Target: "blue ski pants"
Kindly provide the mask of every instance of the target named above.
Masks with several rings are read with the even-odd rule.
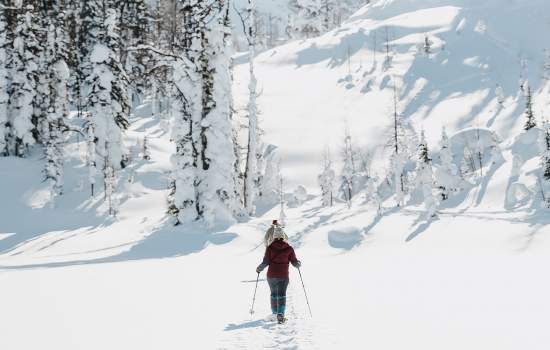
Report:
[[[289,282],[289,279],[281,278],[268,278],[267,280],[270,288],[271,294],[271,309],[273,314],[280,314],[284,315],[286,306],[286,293]]]

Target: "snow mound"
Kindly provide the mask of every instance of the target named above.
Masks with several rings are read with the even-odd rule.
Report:
[[[354,227],[350,227],[337,230],[332,230],[328,232],[328,241],[331,247],[346,250],[350,250],[356,246],[360,244],[363,239],[363,233],[358,228]]]

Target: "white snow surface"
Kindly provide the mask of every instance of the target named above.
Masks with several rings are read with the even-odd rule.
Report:
[[[149,143],[151,161],[135,159],[127,169],[117,170],[120,205],[118,218],[108,220],[102,192],[90,200],[87,188],[87,171],[79,157],[85,153],[85,143],[70,142],[66,150],[65,195],[57,197],[53,208],[41,175],[43,156],[38,152],[25,159],[0,158],[0,349],[18,350],[39,349],[71,350],[124,349],[357,349],[488,350],[547,349],[550,345],[550,282],[545,278],[550,260],[550,217],[547,210],[534,206],[531,191],[537,191],[534,172],[540,165],[534,149],[536,131],[522,135],[524,99],[518,94],[519,57],[530,63],[523,73],[537,93],[535,111],[545,107],[544,83],[540,77],[542,58],[550,6],[546,1],[494,0],[378,0],[358,13],[340,29],[317,39],[291,43],[258,56],[257,66],[261,95],[259,99],[266,139],[279,146],[291,193],[299,183],[316,192],[325,144],[337,151],[347,121],[356,140],[373,146],[384,143],[381,135],[389,123],[392,75],[400,82],[402,113],[424,129],[429,143],[435,149],[444,124],[451,138],[468,134],[471,127],[491,128],[500,136],[503,161],[490,165],[482,181],[456,196],[438,210],[438,218],[427,220],[422,205],[396,209],[385,203],[380,217],[362,192],[355,197],[350,208],[341,202],[329,209],[321,207],[321,198],[310,194],[300,206],[286,207],[286,231],[303,265],[302,273],[314,316],[310,317],[299,276],[292,266],[288,298],[288,324],[280,326],[265,318],[269,313],[269,290],[263,273],[259,283],[254,315],[249,315],[256,279],[255,269],[263,255],[262,238],[271,220],[279,216],[278,206],[256,218],[215,233],[195,226],[173,227],[165,212],[173,146],[161,117],[133,116],[124,142],[130,148],[146,136]],[[373,70],[371,30],[387,25],[395,35],[393,69],[382,71],[382,29],[378,34],[378,63]],[[235,74],[238,105],[246,105],[248,66],[238,58]],[[419,56],[414,52],[426,33],[433,35],[434,56]],[[507,96],[500,109],[495,90],[498,82]],[[383,173],[383,154],[373,170]],[[346,64],[348,47],[351,52],[351,75]]]

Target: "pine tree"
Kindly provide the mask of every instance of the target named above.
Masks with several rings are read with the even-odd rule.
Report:
[[[454,158],[449,138],[448,137],[445,128],[443,128],[440,144],[441,149],[440,152],[440,160],[441,164],[437,171],[436,179],[440,190],[441,200],[447,200],[451,195],[451,194],[458,191],[458,171],[457,167],[454,163]]]
[[[292,29],[294,36],[301,38],[308,38],[320,35],[341,25],[343,21],[349,17],[358,9],[365,4],[365,0],[291,0],[287,3],[291,12],[291,19],[289,19],[289,25]]]
[[[433,177],[432,160],[429,155],[428,145],[425,136],[424,131],[422,131],[420,143],[418,147],[417,178],[417,184],[420,188],[422,193],[425,207],[428,217],[434,217],[437,209],[437,202],[433,193],[433,186],[434,182]]]
[[[87,118],[85,130],[86,132],[86,164],[88,168],[88,181],[90,185],[90,195],[93,197],[95,193],[95,187],[97,170],[96,153],[95,123],[94,122],[91,114],[87,114]]]
[[[392,67],[393,53],[393,48],[391,42],[392,41],[390,31],[387,25],[384,29],[384,47],[385,57],[383,65],[384,70],[388,70]]]
[[[501,107],[503,106],[506,98],[502,86],[499,84],[497,84],[495,91],[495,93],[497,97],[497,101]]]
[[[27,156],[30,147],[38,141],[38,131],[37,126],[39,122],[34,106],[37,93],[37,87],[39,80],[38,71],[40,63],[39,61],[40,51],[37,23],[35,16],[35,8],[31,5],[29,5],[19,11],[16,21],[16,25],[13,42],[13,53],[10,58],[8,65],[12,75],[11,88],[9,104],[11,118],[10,122],[14,140],[14,142],[8,144],[8,153],[21,157]]]
[[[10,29],[8,25],[8,18],[9,10],[2,10],[0,13],[0,156],[5,156],[9,155],[8,145],[11,132],[8,114],[10,75],[7,66],[10,59],[9,57],[11,53],[11,48],[9,44],[10,38]]]
[[[239,204],[236,183],[236,176],[233,172],[234,163],[232,121],[232,86],[230,38],[231,29],[229,19],[228,3],[223,0],[219,0],[214,3],[214,17],[211,28],[204,27],[202,42],[203,50],[199,58],[201,64],[200,71],[203,78],[202,107],[202,116],[200,133],[201,147],[200,157],[202,162],[203,178],[199,186],[203,202],[199,204],[205,223],[209,226],[213,226],[218,223],[223,224],[233,223],[235,217],[242,215],[242,209]]]
[[[544,55],[543,74],[543,79],[548,80],[550,80],[550,50],[546,48],[544,50]]]
[[[351,136],[348,129],[346,128],[344,139],[344,144],[342,150],[342,160],[343,166],[342,171],[340,177],[340,192],[342,197],[349,207],[351,207],[351,201],[355,193],[355,181],[357,173],[357,170],[355,162],[356,155]]]
[[[324,153],[323,158],[323,169],[321,173],[318,177],[318,182],[320,186],[321,190],[322,199],[322,203],[324,207],[332,207],[334,202],[334,183],[336,176],[333,166],[330,151],[327,147]]]
[[[151,40],[153,35],[152,30],[152,14],[145,0],[127,0],[119,2],[118,9],[120,16],[119,22],[121,42],[120,53],[120,61],[125,70],[128,74],[133,89],[134,95],[142,94],[148,90],[148,72],[154,68],[156,63],[155,57],[151,51],[142,47],[153,46]]]
[[[475,136],[476,140],[474,152],[474,157],[478,159],[477,160],[479,165],[480,174],[480,178],[482,178],[484,173],[483,174],[484,167],[483,169],[484,159],[484,149],[480,134],[480,130],[478,127],[475,131]]]
[[[262,186],[261,191],[262,195],[260,200],[263,206],[273,206],[279,203],[279,199],[280,165],[280,160],[277,148],[273,145],[266,145],[263,158],[265,161],[264,175],[262,181]]]
[[[48,103],[44,107],[46,115],[43,130],[43,140],[45,149],[46,159],[45,175],[46,179],[51,180],[51,191],[54,196],[63,194],[63,162],[64,156],[63,152],[64,142],[63,133],[66,128],[66,121],[68,117],[69,110],[68,101],[68,92],[69,70],[67,65],[68,55],[68,38],[65,26],[63,9],[58,7],[52,7],[48,12],[48,18],[50,22],[48,28],[45,55],[45,69],[48,74],[45,79],[47,96],[43,101]]]
[[[542,170],[543,182],[546,186],[542,189],[543,193],[543,196],[547,203],[546,203],[550,208],[550,200],[544,192],[544,188],[548,189],[550,184],[550,125],[546,120],[543,124],[543,131],[541,143],[543,147],[542,148],[542,155],[541,160]]]
[[[463,157],[462,157],[460,169],[462,177],[465,179],[468,177],[477,170],[477,167],[475,159],[475,154],[467,144],[464,148],[463,153]]]
[[[89,106],[88,95],[91,89],[89,77],[92,73],[93,68],[90,60],[91,52],[99,42],[102,31],[105,14],[104,0],[90,0],[88,1],[78,1],[72,2],[69,19],[71,28],[70,34],[71,40],[71,67],[74,72],[71,84],[72,100],[77,108],[79,117],[84,117],[84,113]]]
[[[382,201],[378,192],[377,179],[375,176],[370,176],[367,178],[366,185],[366,193],[365,191],[366,201],[369,202],[374,203],[377,209],[377,215],[381,215],[382,206]]]
[[[90,87],[90,91],[87,97],[87,107],[89,112],[87,123],[88,134],[93,133],[96,148],[96,152],[103,155],[104,163],[108,160],[109,164],[104,164],[103,169],[124,167],[123,156],[122,133],[128,126],[129,105],[127,89],[128,79],[118,57],[120,39],[118,32],[116,11],[112,8],[103,8],[96,14],[96,42],[88,58],[89,63],[92,69],[91,74],[86,81]],[[111,176],[110,172],[104,171],[104,182],[107,183],[106,176]],[[95,161],[91,166],[96,167]]]
[[[430,39],[428,35],[425,35],[424,39],[423,50],[425,54],[425,55],[429,57],[432,52],[432,47],[433,43]]]
[[[407,189],[406,176],[404,168],[408,160],[414,157],[415,148],[417,144],[417,138],[413,126],[399,113],[398,98],[398,90],[394,82],[393,91],[391,131],[390,130],[391,137],[388,144],[392,152],[390,158],[390,172],[393,178],[393,184],[395,192],[395,198],[398,206],[403,205],[404,200]]]
[[[543,157],[543,176],[545,180],[550,181],[550,125],[548,122],[544,122],[543,126],[544,130],[543,139],[542,143],[544,147],[543,150],[544,150]]]
[[[172,137],[176,144],[176,152],[172,158],[174,170],[173,174],[174,178],[171,187],[169,211],[176,219],[176,224],[186,223],[200,219],[198,186],[200,169],[199,164],[199,140],[196,131],[200,129],[202,92],[198,61],[198,51],[201,47],[202,28],[199,24],[202,20],[200,16],[201,10],[193,0],[182,2],[181,15],[184,30],[173,41],[181,42],[181,47],[173,46],[179,50],[177,54],[184,58],[174,63],[173,71],[175,112],[174,127]]]
[[[242,211],[237,190],[237,176],[235,172],[234,133],[232,128],[231,89],[231,60],[229,51],[230,33],[227,5],[225,1],[218,0],[211,6],[202,2],[191,1],[182,7],[185,29],[178,41],[183,43],[182,58],[174,68],[178,97],[179,114],[173,136],[177,145],[177,152],[172,159],[175,167],[172,198],[169,211],[176,216],[177,224],[198,220],[211,227],[218,224],[228,224],[234,222],[236,216],[240,216]]]
[[[293,14],[293,29],[300,38],[309,38],[317,36],[322,33],[323,21],[321,0],[289,0],[289,7]]]
[[[146,136],[143,138],[142,149],[142,158],[145,160],[151,160],[148,138]]]
[[[287,218],[286,215],[284,208],[285,203],[284,188],[284,179],[280,170],[279,168],[280,185],[279,188],[280,208],[280,212],[278,221],[283,227],[284,225],[285,227]]]
[[[104,154],[104,165],[103,174],[105,193],[105,201],[107,202],[109,215],[116,217],[118,210],[118,201],[116,195],[116,187],[117,181],[114,168],[113,163],[111,159],[111,151],[112,149],[109,144],[109,141],[105,141]]]
[[[257,81],[255,73],[254,61],[256,52],[255,5],[255,0],[248,0],[248,19],[247,38],[249,45],[249,69],[250,73],[249,90],[249,99],[247,108],[248,120],[248,135],[247,156],[244,177],[244,188],[243,192],[244,198],[244,204],[249,215],[254,215],[255,210],[254,203],[257,197],[261,196],[262,181],[263,149],[261,139],[261,129],[259,125],[259,112],[257,102]]]
[[[527,89],[526,102],[526,106],[525,115],[527,120],[524,127],[524,130],[529,130],[537,126],[533,111],[532,96],[531,88],[529,85]]]
[[[326,32],[333,28],[334,24],[333,14],[335,9],[335,5],[333,0],[321,0],[321,6],[320,10],[322,17],[322,28],[324,32]]]
[[[500,162],[504,159],[502,155],[502,152],[499,145],[501,142],[500,138],[499,138],[495,132],[491,132],[491,138],[489,147],[490,155],[490,165],[494,165]]]

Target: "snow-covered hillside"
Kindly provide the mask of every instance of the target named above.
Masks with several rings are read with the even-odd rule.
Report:
[[[285,171],[291,185],[304,184],[316,189],[316,176],[320,172],[323,149],[328,145],[336,156],[342,145],[346,121],[357,143],[377,149],[379,155],[385,142],[384,135],[391,123],[394,80],[399,91],[399,109],[405,118],[410,118],[418,131],[423,127],[432,149],[436,150],[443,125],[450,134],[469,127],[489,127],[503,139],[502,149],[509,150],[515,137],[522,132],[525,99],[519,81],[528,81],[535,92],[535,112],[541,122],[549,101],[544,68],[545,58],[544,49],[550,46],[550,38],[540,34],[548,30],[550,4],[545,1],[454,1],[436,0],[430,1],[380,0],[362,9],[340,28],[315,39],[295,42],[263,53],[257,60],[257,73],[262,93],[260,100],[267,140],[281,147]],[[236,67],[236,90],[243,106],[246,95],[247,66],[243,64]],[[391,67],[384,67],[386,32],[390,39]],[[428,56],[422,51],[426,35],[432,43],[431,52]]]
[[[534,109],[540,127],[548,102],[544,49],[549,46],[550,3],[543,0],[378,0],[361,10],[338,29],[314,39],[298,41],[265,52],[257,58],[261,116],[265,140],[279,147],[288,193],[301,184],[307,186],[311,195],[285,204],[287,234],[303,265],[301,269],[312,309],[310,317],[298,272],[291,268],[287,324],[280,326],[269,319],[269,289],[263,273],[260,279],[254,314],[249,315],[256,279],[255,270],[263,255],[262,237],[271,220],[279,217],[279,207],[220,231],[209,231],[197,224],[175,225],[166,212],[174,148],[166,115],[154,115],[147,101],[133,113],[124,140],[132,155],[128,168],[117,170],[119,207],[116,219],[109,216],[102,192],[90,200],[85,163],[86,142],[74,132],[65,151],[65,193],[53,201],[41,175],[43,156],[37,149],[27,158],[0,157],[0,350],[194,349],[399,349],[546,350],[550,345],[547,325],[550,321],[550,283],[545,278],[550,260],[550,218],[539,197],[537,179],[540,171],[539,128],[523,131],[526,82],[533,89]],[[438,207],[438,218],[427,217],[424,205],[412,196],[399,208],[390,196],[377,207],[363,187],[350,202],[323,208],[317,184],[324,148],[329,145],[336,160],[340,155],[346,124],[355,142],[375,152],[371,170],[382,182],[389,166],[388,129],[392,121],[394,84],[398,92],[398,110],[418,131],[424,129],[435,164],[440,165],[438,140],[445,125],[457,165],[468,143],[481,148],[488,158],[496,141],[501,158],[489,158],[465,188]],[[247,104],[248,67],[246,55],[238,55],[235,62],[235,108],[239,111]],[[150,159],[143,159],[143,141],[147,137]],[[385,33],[389,36],[390,62],[386,62]]]

